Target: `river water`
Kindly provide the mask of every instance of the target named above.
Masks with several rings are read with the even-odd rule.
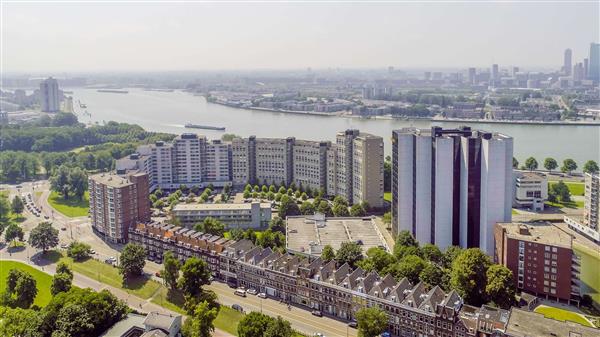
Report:
[[[466,123],[389,120],[379,120],[293,114],[233,108],[206,102],[205,98],[178,91],[172,92],[145,91],[138,89],[129,89],[129,94],[101,93],[93,89],[72,88],[75,106],[78,100],[86,104],[91,117],[79,115],[80,121],[89,122],[117,121],[138,124],[148,130],[179,134],[185,132],[196,132],[206,135],[209,139],[220,138],[224,132],[184,128],[184,124],[188,123],[226,127],[226,133],[232,133],[242,136],[255,135],[259,137],[284,137],[293,136],[299,139],[316,140],[333,140],[337,131],[353,128],[384,137],[386,155],[391,153],[391,132],[395,129],[412,126],[426,128],[436,125],[447,127],[455,127]],[[568,157],[574,159],[581,169],[584,162],[590,159],[600,161],[600,127],[594,126],[494,124],[469,123],[473,128],[504,133],[514,137],[514,155],[522,164],[528,156],[534,156],[542,167],[543,158],[553,157],[560,162]],[[82,110],[76,107],[77,113]]]

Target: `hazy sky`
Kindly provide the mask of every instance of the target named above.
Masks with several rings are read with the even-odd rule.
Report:
[[[2,3],[2,60],[4,72],[23,71],[29,72],[129,70],[133,71],[251,69],[265,68],[384,67],[392,65],[398,68],[488,66],[492,64],[549,67],[561,67],[564,48],[573,48],[574,63],[587,57],[590,42],[600,40],[599,0],[583,2],[503,2],[487,3],[480,1],[457,3],[222,3]]]

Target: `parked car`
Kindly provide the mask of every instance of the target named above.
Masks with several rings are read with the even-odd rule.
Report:
[[[89,254],[93,254],[92,255],[96,254],[96,251],[92,249],[90,249],[89,252]]]
[[[65,243],[63,243],[59,246],[63,249],[67,249],[68,247],[69,246]]]
[[[314,310],[310,313],[313,315],[318,317],[322,317],[323,316],[321,311],[317,310]]]
[[[252,288],[251,288],[247,290],[247,293],[252,295],[256,295],[258,293],[256,289]]]
[[[234,291],[234,294],[242,297],[246,297],[246,291],[243,289],[239,288]]]
[[[256,295],[260,298],[267,298],[267,297],[266,293],[262,292],[260,293],[259,293]]]
[[[244,312],[244,310],[241,305],[237,304],[234,304],[230,307],[235,310],[242,313]]]
[[[317,337],[326,337],[324,334],[320,333],[316,333],[312,336]]]
[[[356,321],[352,321],[348,323],[348,326],[352,328],[357,328],[358,325]]]
[[[49,216],[48,215],[44,215],[44,219],[48,220],[49,218]]]

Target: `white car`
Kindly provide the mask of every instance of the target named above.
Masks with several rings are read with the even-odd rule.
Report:
[[[316,333],[312,336],[317,337],[326,337],[324,334],[320,333]]]
[[[263,292],[259,293],[256,295],[260,298],[262,298],[266,299],[267,297],[267,295]]]
[[[251,288],[247,290],[247,293],[252,295],[256,295],[258,293],[256,289],[252,288]]]

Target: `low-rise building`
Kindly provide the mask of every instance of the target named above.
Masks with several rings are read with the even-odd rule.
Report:
[[[103,173],[90,176],[88,180],[89,198],[89,212],[93,230],[98,233],[107,241],[118,243],[127,242],[127,235],[130,227],[139,221],[150,221],[149,185],[148,176],[145,172],[133,171],[135,172],[123,172],[119,175],[112,173]]]
[[[153,223],[139,223],[134,227],[130,228],[129,237],[130,242],[143,246],[146,250],[150,258],[159,262],[163,260],[164,253],[167,251],[173,252],[174,256],[183,262],[190,257],[197,257],[202,259],[208,264],[209,268],[214,275],[219,274],[219,255],[228,246],[234,242],[222,237],[195,231],[195,230],[167,224]]]
[[[202,204],[177,204],[172,211],[173,215],[179,219],[184,226],[191,227],[209,217],[216,219],[223,223],[227,229],[236,228],[243,228],[241,229],[267,227],[271,219],[271,203],[250,202],[252,203],[220,203],[210,204],[206,203]]]
[[[546,175],[540,173],[524,171],[514,171],[515,194],[513,204],[514,207],[519,208],[528,208],[535,211],[540,211],[544,209],[544,203],[548,198],[548,184]]]
[[[548,318],[542,314],[513,308],[510,313],[509,319],[504,332],[503,336],[510,337],[597,337],[600,333],[597,328],[587,327],[580,324],[568,321],[560,321]]]
[[[180,331],[182,326],[182,316],[163,313],[152,311],[145,316],[134,313],[130,313],[123,319],[116,323],[101,335],[101,337],[181,337]]]
[[[495,261],[505,266],[513,272],[516,287],[519,291],[523,291],[549,299],[571,303],[579,303],[580,297],[580,289],[579,276],[581,268],[579,257],[573,253],[571,235],[550,223],[543,222],[539,223],[497,223],[494,230],[495,242]]]

